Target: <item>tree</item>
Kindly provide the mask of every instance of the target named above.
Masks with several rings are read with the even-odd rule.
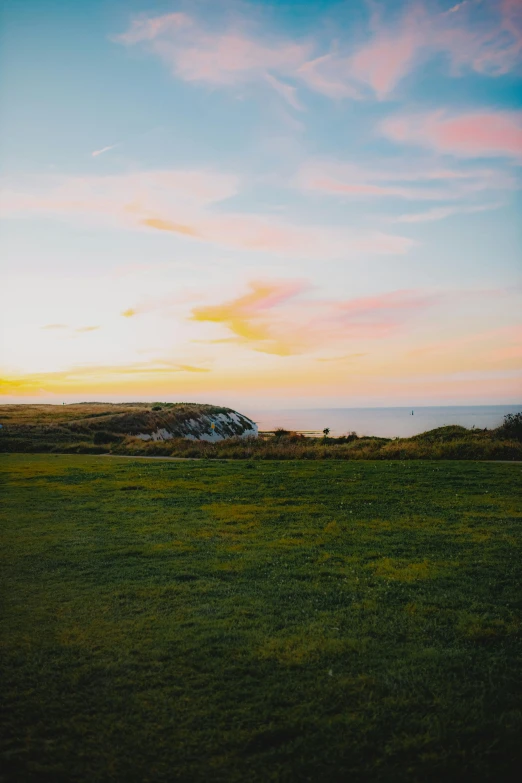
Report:
[[[330,428],[326,428],[324,429],[323,430],[323,434],[325,439],[326,439],[330,432]]]

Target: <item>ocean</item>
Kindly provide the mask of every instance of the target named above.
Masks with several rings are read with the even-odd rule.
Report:
[[[504,415],[522,411],[522,403],[518,405],[464,406],[450,406],[407,408],[403,407],[375,408],[341,408],[309,409],[245,410],[241,411],[257,423],[260,431],[268,431],[279,428],[312,434],[321,433],[324,428],[329,428],[331,436],[337,436],[353,431],[360,435],[371,435],[385,437],[407,437],[445,425],[461,425],[468,428],[494,428],[502,424]]]

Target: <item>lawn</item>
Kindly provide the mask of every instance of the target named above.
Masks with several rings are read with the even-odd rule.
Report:
[[[228,783],[381,781],[385,783],[507,781],[522,762],[521,651],[521,465],[447,461],[181,461],[177,462],[84,456],[2,454],[2,583],[1,666],[3,783],[146,782]]]

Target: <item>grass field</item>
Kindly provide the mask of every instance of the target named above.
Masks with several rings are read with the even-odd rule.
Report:
[[[2,493],[2,782],[218,782],[226,783],[380,781],[384,783],[508,781],[522,762],[521,647],[521,466],[465,462],[369,461],[168,462],[84,456],[1,455]]]

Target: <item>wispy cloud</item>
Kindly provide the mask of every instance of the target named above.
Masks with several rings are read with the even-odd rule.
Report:
[[[97,157],[111,150],[115,149],[115,148],[119,145],[115,144],[114,145],[106,146],[98,150],[93,151],[91,154],[92,157]]]
[[[391,219],[391,222],[404,223],[418,223],[438,221],[450,217],[465,214],[473,214],[497,209],[503,206],[500,202],[493,204],[489,204],[469,206],[452,206],[435,208],[421,212],[400,215]]]
[[[192,237],[196,237],[200,236],[199,232],[194,228],[190,226],[177,223],[160,218],[154,218],[150,217],[142,219],[141,223],[145,226],[161,231],[164,231],[179,234]]]
[[[424,27],[425,14],[421,6],[410,7],[395,29],[381,23],[375,24],[374,34],[369,42],[363,46],[348,60],[347,69],[352,79],[371,88],[378,98],[386,97],[411,68],[415,57],[426,38]]]
[[[300,43],[273,36],[256,35],[244,29],[242,22],[238,19],[221,30],[213,30],[202,21],[184,13],[173,13],[155,17],[142,17],[133,20],[128,30],[122,34],[113,37],[113,41],[129,46],[141,44],[163,61],[176,77],[192,82],[203,82],[223,86],[253,82],[267,81],[281,96],[295,108],[299,107],[294,88],[273,75],[284,76],[293,74],[306,59],[311,50],[310,44]]]
[[[67,330],[71,330],[72,327],[65,324],[49,324],[39,327],[44,330],[61,330],[59,331]],[[85,326],[74,328],[74,331],[80,333],[87,333],[101,329],[99,325],[88,325]]]
[[[469,4],[470,0],[462,0],[462,2],[457,3],[457,4],[449,9],[444,13],[448,14],[452,14],[457,12],[461,10],[467,5]]]
[[[403,254],[415,244],[411,239],[377,231],[366,231],[337,227],[292,223],[276,216],[211,210],[210,206],[236,193],[237,178],[213,172],[156,171],[117,176],[74,178],[64,178],[52,184],[42,182],[38,188],[28,192],[3,191],[3,214],[28,215],[35,213],[58,214],[116,224],[122,228],[167,232],[180,237],[237,249],[308,258],[351,258],[358,254]]]
[[[338,227],[329,227],[317,225],[293,224],[276,217],[251,214],[231,213],[219,217],[201,216],[192,234],[204,241],[239,249],[294,257],[317,258],[352,258],[358,254],[385,255],[403,254],[414,246],[414,241],[408,238],[377,231],[366,232]],[[168,229],[168,221],[161,221],[163,230],[181,233],[176,229]]]
[[[333,99],[346,98],[359,99],[372,96],[383,99],[393,92],[401,80],[427,59],[443,55],[454,77],[467,70],[494,76],[509,72],[520,60],[522,45],[522,20],[518,0],[504,0],[498,3],[486,2],[477,14],[477,3],[462,2],[443,12],[421,2],[410,4],[397,14],[373,4],[367,38],[346,38],[342,45],[335,40],[326,52],[312,36],[303,41],[289,40],[244,18],[228,16],[228,23],[216,30],[200,16],[178,13],[134,18],[126,32],[112,37],[114,41],[127,46],[140,45],[161,59],[178,79],[221,86],[266,81],[294,108],[301,108],[301,101],[297,98],[296,87],[300,83]]]
[[[403,143],[411,143],[460,157],[482,158],[487,157],[499,157],[518,158],[522,157],[522,111],[494,111],[490,110],[451,116],[443,111],[438,111],[414,115],[401,115],[389,118],[382,123],[381,130],[384,135],[396,142]]]
[[[134,19],[131,24],[128,30],[124,33],[113,37],[114,40],[127,45],[131,45],[146,41],[152,41],[160,36],[192,25],[192,20],[186,13],[172,13],[156,17],[150,17],[142,16]]]
[[[35,394],[44,391],[66,393],[70,391],[83,391],[95,388],[123,388],[127,386],[168,382],[173,375],[198,374],[211,372],[211,368],[194,365],[155,361],[120,365],[94,365],[74,366],[63,370],[37,373],[13,374],[0,378],[0,395],[19,394]]]
[[[323,345],[355,339],[371,339],[385,336],[396,331],[409,320],[414,312],[427,308],[436,300],[435,296],[413,291],[397,291],[373,297],[366,297],[342,301],[305,299],[300,296],[309,289],[309,285],[302,281],[252,282],[248,294],[222,304],[194,308],[192,317],[195,321],[216,323],[232,332],[239,344],[246,345],[256,351],[283,356],[310,352]]]
[[[268,313],[304,291],[308,286],[302,281],[286,281],[274,283],[252,283],[250,292],[241,297],[223,304],[196,308],[193,311],[193,321],[210,322],[224,325],[238,337],[241,342],[253,344],[259,351],[281,355],[287,355],[294,352],[295,348],[287,338],[277,334],[277,330],[267,317]]]
[[[361,199],[392,198],[420,201],[462,200],[484,192],[513,190],[518,184],[511,174],[498,169],[454,165],[450,167],[410,156],[406,159],[391,163],[386,159],[372,161],[371,168],[338,160],[311,160],[301,165],[294,182],[299,189],[340,197]]]
[[[522,14],[519,0],[504,0],[504,2],[486,2],[478,9],[479,3],[463,2],[456,5],[447,12],[438,12],[434,7],[420,2],[409,4],[395,18],[382,14],[386,6],[373,5],[369,36],[365,42],[349,41],[344,49],[335,44],[330,52],[315,57],[300,67],[299,76],[313,89],[333,98],[349,97],[359,99],[373,95],[382,100],[393,93],[403,79],[428,60],[442,55],[449,67],[449,74],[454,77],[473,71],[494,77],[507,73],[520,64],[522,48]]]
[[[297,97],[297,88],[280,80],[268,72],[265,76],[267,83],[280,95],[281,95],[288,104],[298,111],[302,111],[304,107]]]
[[[190,365],[186,365],[182,364],[184,365],[179,365],[176,369],[176,371],[181,372],[202,373],[211,372],[210,368],[201,367]]]

